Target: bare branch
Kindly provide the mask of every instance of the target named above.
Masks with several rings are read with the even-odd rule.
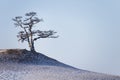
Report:
[[[37,30],[36,34],[37,32],[37,37],[35,38],[34,39],[35,42],[37,39],[44,38],[58,38],[60,36],[56,36],[54,35],[58,32],[54,32],[53,30],[46,31],[42,31],[38,30]]]
[[[38,23],[43,21],[43,19],[38,19],[40,18],[36,17],[36,12],[28,12],[30,13],[26,13],[25,16],[27,18],[23,19],[22,16],[18,16],[14,18],[13,19],[14,23],[15,21],[14,25],[23,29],[23,30],[18,33],[17,38],[18,36],[18,41],[25,42],[23,41],[27,41],[31,51],[35,51],[34,46],[34,41],[35,41],[41,38],[57,38],[59,37],[54,35],[58,32],[56,32],[52,30],[45,31],[37,30],[33,30],[34,25]]]

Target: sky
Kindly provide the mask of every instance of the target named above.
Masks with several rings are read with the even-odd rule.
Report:
[[[59,38],[55,39],[41,39],[35,42],[35,47],[37,51],[53,58],[70,65],[76,67],[80,69],[88,70],[96,72],[105,73],[109,74],[120,75],[120,22],[120,0],[0,0],[0,26],[1,24],[0,31],[0,48],[2,49],[17,48],[26,49],[24,48],[29,49],[27,43],[28,42],[22,43],[18,42],[18,40],[16,36],[20,28],[16,28],[13,24],[12,18],[16,16],[24,16],[25,13],[33,11],[36,12],[38,17],[43,19],[44,21],[38,24],[37,24],[35,29],[46,30],[50,30],[48,29],[54,30],[58,32]]]

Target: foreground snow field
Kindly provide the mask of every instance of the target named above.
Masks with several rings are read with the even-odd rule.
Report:
[[[1,63],[0,66],[1,66],[0,69],[0,80],[120,80],[120,77],[107,75],[103,74],[95,73],[82,70],[75,69],[71,68],[68,68],[56,66],[40,65],[33,65],[23,64],[11,63],[7,64],[9,63],[5,64],[7,63]]]
[[[15,58],[16,59],[9,59],[8,55],[7,58],[4,56],[7,55],[9,54],[5,52],[4,53],[6,55],[3,55],[3,53],[1,53],[0,60],[1,61],[0,64],[0,80],[120,80],[120,77],[119,76],[115,76],[104,74],[97,73],[84,70],[78,69],[72,67],[61,63],[55,60],[43,55],[40,56],[45,57],[40,59],[40,58],[35,60],[31,63],[26,61],[19,62],[16,58],[18,58],[20,55],[16,57],[16,55],[10,54],[11,55],[10,58],[11,58],[11,56]],[[7,59],[8,59],[8,61],[6,60],[2,60],[3,58]],[[38,60],[40,61],[40,63],[37,61]],[[33,63],[35,62],[36,64]],[[9,60],[13,60],[11,61]],[[16,60],[18,61],[15,61]]]

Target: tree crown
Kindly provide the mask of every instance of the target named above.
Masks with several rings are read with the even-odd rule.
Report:
[[[54,35],[58,32],[56,32],[53,30],[44,31],[38,30],[33,30],[34,25],[38,23],[43,21],[43,19],[39,19],[37,16],[37,13],[35,12],[30,12],[25,14],[25,16],[24,20],[22,16],[18,16],[14,18],[13,19],[14,23],[15,21],[14,25],[17,27],[19,27],[23,29],[17,33],[19,34],[16,36],[20,39],[17,41],[25,42],[23,41],[27,41],[29,46],[31,50],[33,49],[34,51],[33,47],[34,49],[34,41],[35,41],[41,38],[55,38],[59,37]]]

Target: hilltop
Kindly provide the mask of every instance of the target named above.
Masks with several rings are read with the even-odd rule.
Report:
[[[119,76],[115,76],[106,74],[98,73],[85,70],[75,68],[71,66],[65,64],[49,57],[40,53],[36,52],[32,52],[25,49],[0,49],[0,80],[120,80],[120,78]]]
[[[0,62],[4,63],[3,62],[9,63],[10,62],[16,63],[29,64],[42,65],[61,66],[66,67],[73,68],[75,67],[70,66],[58,61],[47,56],[41,53],[36,52],[32,52],[25,49],[0,49]]]

